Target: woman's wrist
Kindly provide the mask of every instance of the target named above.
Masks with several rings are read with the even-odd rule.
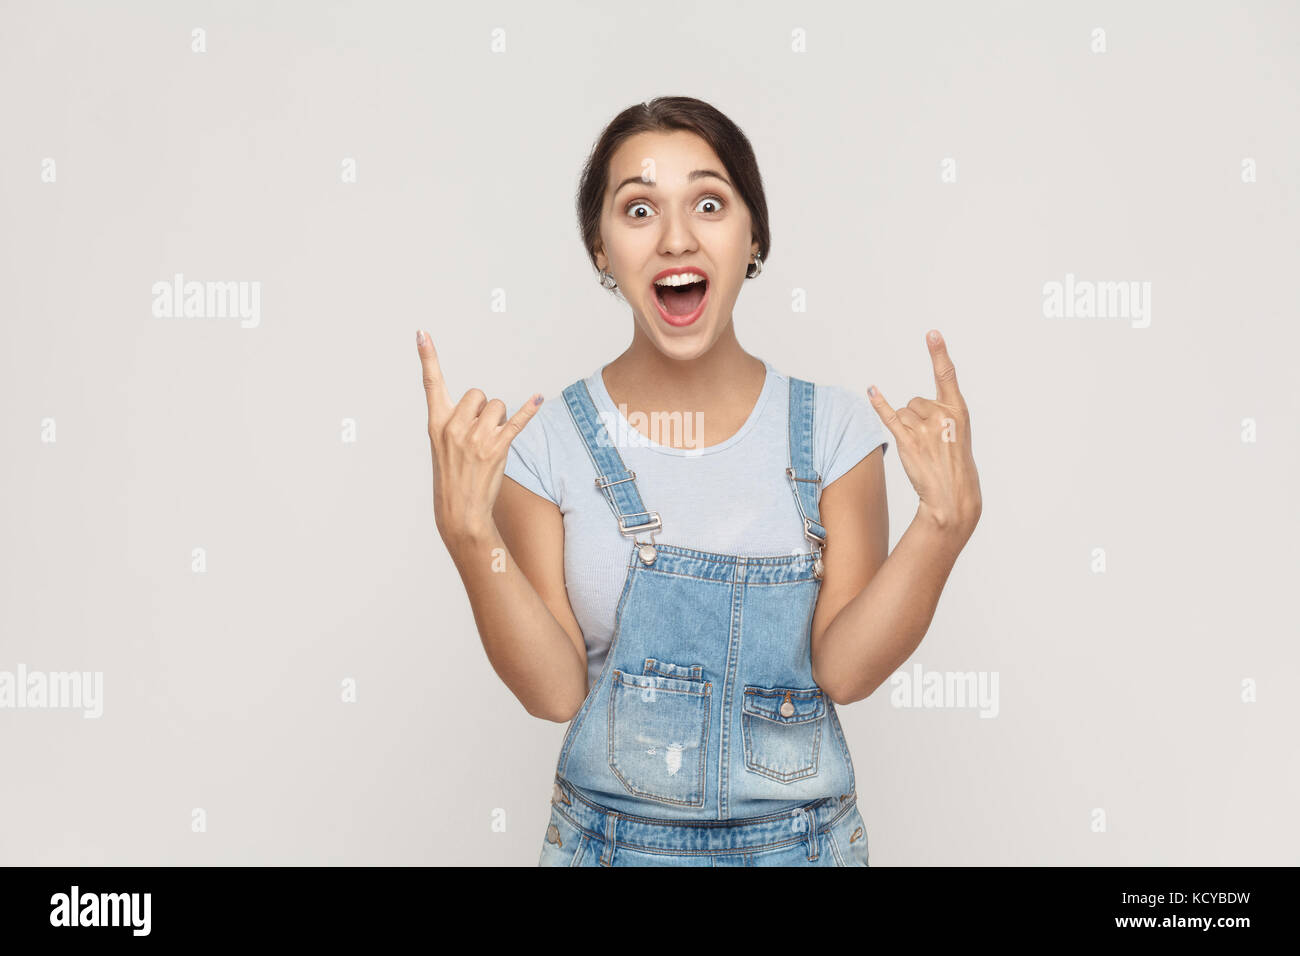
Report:
[[[973,533],[975,523],[943,514],[928,506],[925,502],[921,502],[918,506],[914,521],[926,530],[927,536],[935,541],[936,545],[955,554],[961,551]]]
[[[438,528],[447,548],[455,556],[458,552],[472,551],[476,552],[486,545],[490,545],[501,540],[494,521],[490,518],[479,520],[461,521],[446,529]]]

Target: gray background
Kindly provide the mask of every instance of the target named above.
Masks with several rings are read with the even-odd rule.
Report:
[[[736,303],[740,343],[790,374],[864,391],[874,381],[894,405],[934,393],[924,330],[944,332],[970,409],[985,510],[909,669],[998,672],[1000,716],[891,707],[888,687],[842,711],[874,864],[1296,864],[1300,859],[1295,620],[1296,448],[1298,7],[1295,3],[647,4],[5,3],[0,9],[0,536],[0,669],[103,671],[104,717],[62,710],[0,710],[0,862],[22,864],[536,864],[564,726],[530,718],[487,664],[460,580],[433,525],[430,456],[414,329],[433,332],[454,398],[477,386],[515,409],[536,389],[549,398],[627,347],[631,312],[599,288],[576,231],[573,197],[581,164],[602,126],[625,106],[663,94],[696,95],[729,114],[753,140],[767,188],[774,237],[769,266]],[[262,282],[262,324],[153,317],[151,285],[178,272],[190,279]],[[1152,322],[1044,318],[1042,287],[1065,277],[1152,282]],[[917,500],[892,447],[887,462],[893,544],[906,528]],[[339,702],[344,678],[358,681],[358,703]],[[190,52],[192,28],[207,30],[207,53]],[[357,159],[358,182],[340,182],[343,158]],[[191,572],[192,548],[207,549],[207,573]],[[939,181],[944,157],[957,160],[957,182]],[[43,159],[57,161],[57,183],[40,182]],[[39,440],[45,417],[57,421],[57,443]],[[340,440],[342,419],[356,419],[357,442]],[[1242,183],[1244,157],[1256,160],[1258,182]],[[193,808],[207,812],[207,832],[191,831]],[[1258,442],[1242,442],[1243,419],[1257,422]],[[1107,52],[1090,51],[1095,27],[1106,31]]]

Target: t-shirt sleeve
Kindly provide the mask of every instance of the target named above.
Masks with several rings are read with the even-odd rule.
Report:
[[[543,414],[546,409],[544,405],[524,427],[520,434],[513,439],[509,447],[506,466],[504,474],[533,492],[557,504],[557,497],[554,491],[549,444]]]
[[[867,397],[840,386],[825,387],[818,385],[815,394],[816,438],[820,445],[819,461],[821,469],[823,489],[849,471],[877,447],[882,446],[882,456],[887,450],[892,437]]]

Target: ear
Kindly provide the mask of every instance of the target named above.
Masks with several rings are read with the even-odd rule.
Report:
[[[595,259],[597,266],[600,271],[607,271],[608,267],[608,261],[605,256],[603,248],[603,244],[598,244],[594,251]]]

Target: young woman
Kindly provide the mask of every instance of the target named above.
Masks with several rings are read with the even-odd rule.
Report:
[[[505,404],[473,388],[453,405],[428,334],[416,333],[428,403],[436,524],[464,581],[490,663],[533,716],[570,723],[559,757],[540,865],[868,865],[868,839],[857,805],[855,771],[835,708],[870,695],[920,644],[954,561],[975,527],[982,503],[970,447],[969,416],[938,333],[928,337],[938,394],[895,411],[874,388],[869,403],[850,391],[790,377],[740,347],[732,310],[745,280],[759,277],[769,249],[768,212],[754,152],[742,131],[712,106],[689,97],[664,97],[623,110],[599,137],[581,180],[577,206],[583,239],[602,284],[630,306],[634,332],[628,350],[563,391],[562,400],[542,407],[539,394],[507,421]],[[920,500],[915,519],[890,555],[883,460],[892,438]]]

